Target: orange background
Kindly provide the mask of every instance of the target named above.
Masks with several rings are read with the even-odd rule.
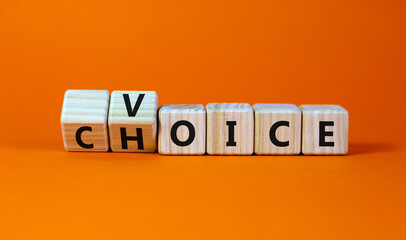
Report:
[[[406,10],[404,1],[150,1],[1,1],[0,10],[0,239],[281,239],[406,239],[406,153],[405,148]],[[60,116],[64,92],[68,89],[146,90],[157,90],[160,104],[226,102],[315,104],[340,104],[350,112],[349,154],[343,157],[275,156],[219,157],[173,157],[156,154],[102,153],[73,153],[64,151],[60,123]]]

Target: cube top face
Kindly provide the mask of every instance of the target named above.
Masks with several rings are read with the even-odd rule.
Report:
[[[109,105],[109,92],[106,90],[68,90],[65,94],[61,117],[61,124],[65,149],[68,151],[107,151],[109,148],[107,122],[107,117]]]
[[[166,105],[162,105],[159,111],[160,114],[167,113],[205,113],[206,111],[203,105],[199,104],[168,104]]]
[[[230,113],[239,112],[253,112],[253,110],[251,106],[247,103],[210,103],[206,105],[206,108],[207,112],[232,112]]]
[[[172,105],[163,105],[159,110],[159,125],[158,148],[159,154],[172,155],[201,155],[205,153],[206,149],[206,111],[203,105],[181,104],[174,104]]]
[[[300,105],[300,107],[299,107],[303,112],[320,113],[344,113],[348,114],[348,112],[342,107],[338,105]]]
[[[109,127],[110,145],[113,152],[155,152],[157,143],[157,121],[158,99],[156,92],[152,91],[114,91],[111,96],[108,123]]]
[[[306,155],[343,155],[348,153],[348,132],[349,118],[348,113],[343,107],[336,105],[302,105],[298,108],[302,109],[303,118],[302,133],[302,153]]]
[[[253,153],[254,143],[254,116],[252,107],[246,103],[211,103],[206,106],[207,116],[207,153],[214,155],[250,155]]]
[[[61,117],[61,123],[93,123],[106,124],[107,120],[107,116],[109,105],[109,92],[106,90],[67,90],[65,93]]]
[[[109,124],[135,123],[140,124],[149,124],[156,121],[158,106],[158,97],[156,92],[152,91],[114,91],[111,95],[109,115]],[[142,101],[141,102],[137,111],[129,113],[129,109],[133,110],[136,106],[138,100]],[[127,100],[124,96],[128,96],[129,102],[131,106],[128,106],[125,101]],[[143,96],[141,99],[141,94]]]
[[[292,104],[256,104],[252,106],[254,107],[253,108],[256,113],[275,113],[279,112],[288,113],[301,113],[301,111],[296,105]]]
[[[253,107],[255,111],[255,143],[254,150],[257,155],[296,155],[300,153],[301,147],[301,112],[299,108],[291,104],[255,104]]]

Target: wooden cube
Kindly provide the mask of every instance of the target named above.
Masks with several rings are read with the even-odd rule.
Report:
[[[206,106],[207,116],[207,153],[214,155],[249,155],[253,153],[254,139],[254,116],[252,107],[246,103],[210,103]]]
[[[159,124],[158,147],[159,154],[176,155],[201,155],[205,153],[206,147],[206,111],[203,105],[197,105],[187,104],[177,105],[163,105],[159,110]]]
[[[348,117],[348,112],[340,106],[336,105],[302,105],[299,107],[302,111],[303,116],[302,137],[302,153],[306,155],[340,155],[347,154],[348,150],[348,126],[349,122]]]
[[[61,117],[61,122],[64,145],[67,151],[108,151],[109,147],[107,123],[107,117],[109,105],[109,92],[106,90],[67,90],[65,93]]]
[[[253,108],[255,112],[255,143],[254,152],[259,155],[292,155],[299,154],[301,149],[301,110],[293,104],[255,104]]]
[[[158,99],[156,92],[152,91],[114,91],[111,96],[109,115],[108,122],[109,127],[110,145],[113,152],[155,152],[157,144],[157,121]]]

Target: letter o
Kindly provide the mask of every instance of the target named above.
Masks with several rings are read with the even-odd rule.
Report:
[[[192,123],[188,121],[184,120],[179,120],[181,121],[178,121],[174,124],[173,125],[171,129],[171,140],[177,145],[183,147],[190,145],[193,141],[195,137],[195,129]],[[183,125],[187,127],[189,131],[189,135],[188,139],[184,141],[180,141],[177,136],[177,131],[180,126],[182,126]]]

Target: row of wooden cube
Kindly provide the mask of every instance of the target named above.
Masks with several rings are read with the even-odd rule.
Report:
[[[340,106],[334,105],[301,105],[299,108],[291,104],[256,104],[252,107],[245,103],[211,103],[206,106],[186,104],[178,105],[162,105],[158,111],[158,98],[156,92],[150,91],[115,91],[110,95],[107,90],[68,90],[65,94],[61,119],[64,143],[66,151],[108,151],[110,147],[113,152],[155,152],[158,144],[158,152],[162,154],[185,155],[197,155],[206,153],[216,155],[250,155],[254,153],[260,155],[292,155],[301,153],[312,155],[339,155],[346,154],[348,150],[348,112]]]

